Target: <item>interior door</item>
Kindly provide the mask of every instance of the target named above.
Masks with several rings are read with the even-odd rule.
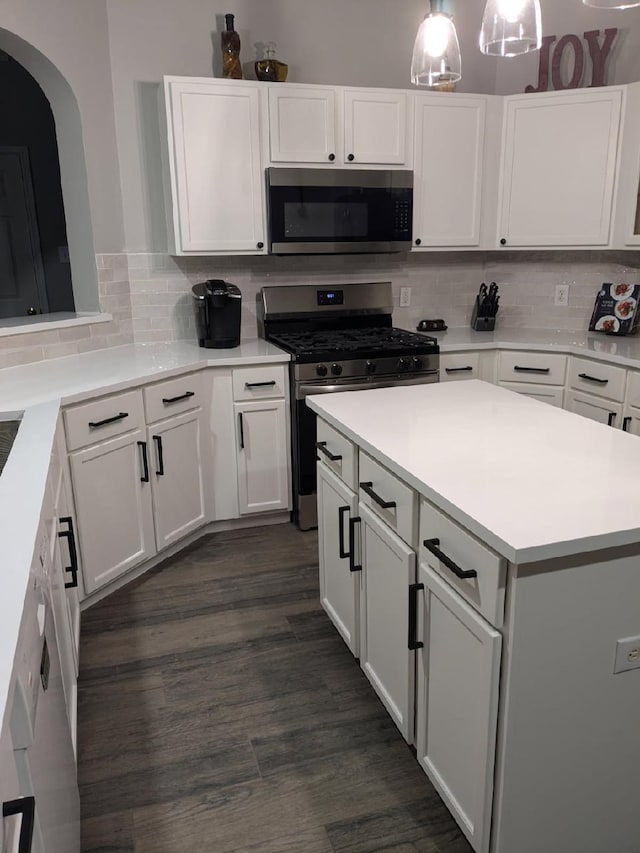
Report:
[[[27,150],[20,147],[0,147],[0,317],[12,317],[48,311],[44,275],[40,253],[40,245]]]

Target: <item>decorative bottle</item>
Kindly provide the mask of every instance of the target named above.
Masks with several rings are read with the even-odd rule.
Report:
[[[221,32],[222,64],[222,74],[224,78],[238,79],[242,79],[242,69],[240,59],[240,38],[238,34],[234,29],[234,14],[225,14],[226,31]]]
[[[288,65],[275,58],[275,43],[270,42],[265,45],[265,55],[263,59],[255,62],[255,71],[257,79],[262,81],[277,82],[286,82],[288,71]]]

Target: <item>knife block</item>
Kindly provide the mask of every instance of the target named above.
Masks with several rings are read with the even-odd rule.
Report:
[[[495,328],[495,323],[496,317],[486,317],[478,316],[479,304],[479,298],[476,297],[472,314],[471,323],[472,328],[477,331],[493,331]]]

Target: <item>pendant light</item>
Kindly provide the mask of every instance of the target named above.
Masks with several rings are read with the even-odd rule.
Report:
[[[584,5],[592,8],[610,10],[623,10],[640,6],[640,0],[627,0],[627,2],[620,2],[620,0],[583,0]]]
[[[542,36],[540,0],[487,0],[479,40],[481,52],[488,55],[511,57],[541,48]]]
[[[431,87],[446,83],[453,83],[461,79],[461,54],[456,30],[452,18],[442,10],[442,0],[431,0],[431,10],[420,25],[415,39],[411,67],[411,82],[415,85]]]

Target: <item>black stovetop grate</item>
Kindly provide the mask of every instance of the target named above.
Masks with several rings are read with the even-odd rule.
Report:
[[[424,353],[437,351],[437,342],[435,338],[394,328],[363,328],[306,332],[289,332],[269,336],[270,341],[297,356],[311,355],[319,357],[321,353],[331,353],[334,358],[352,358],[374,351],[380,355],[410,354],[416,352]]]

